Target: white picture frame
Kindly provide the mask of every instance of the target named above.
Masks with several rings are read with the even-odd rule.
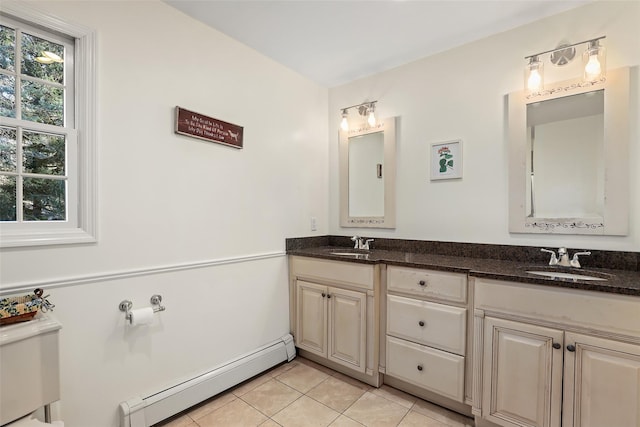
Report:
[[[452,140],[443,142],[431,143],[430,148],[430,180],[462,179],[463,159],[462,140]]]

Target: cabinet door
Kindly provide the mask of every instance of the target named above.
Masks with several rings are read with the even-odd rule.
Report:
[[[562,381],[563,369],[563,331],[511,321],[486,317],[485,322],[485,336],[483,378],[483,417],[490,421],[503,426],[516,426],[559,427],[561,420]]]
[[[610,340],[571,333],[567,333],[565,352],[565,385],[563,418],[563,427],[592,427],[609,426],[640,427],[640,346]]]
[[[328,358],[336,362],[361,372],[365,372],[366,350],[366,293],[334,288],[329,288],[328,300],[329,312],[329,333]]]
[[[327,353],[327,329],[326,306],[327,287],[316,284],[298,280],[296,283],[297,289],[296,322],[297,320],[297,336],[295,337],[296,345],[301,348],[317,354],[326,357]]]

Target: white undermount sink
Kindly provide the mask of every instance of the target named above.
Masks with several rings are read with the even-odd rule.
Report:
[[[351,258],[356,259],[368,259],[369,253],[367,252],[356,250],[348,250],[350,249],[342,250],[338,250],[340,249],[329,252],[330,255],[342,256]]]
[[[528,270],[527,273],[544,276],[555,278],[560,278],[577,280],[598,281],[606,281],[608,279],[599,277],[583,274],[572,273],[553,271],[542,271]]]
[[[347,256],[356,257],[354,258],[368,256],[368,254],[367,253],[347,252],[341,252],[338,251],[334,252],[330,252],[331,255]]]

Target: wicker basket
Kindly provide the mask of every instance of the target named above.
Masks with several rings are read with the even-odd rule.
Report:
[[[36,289],[33,295],[20,296],[16,297],[9,297],[0,299],[0,325],[4,325],[27,321],[31,320],[42,306],[45,300],[41,297],[43,293],[42,289]]]

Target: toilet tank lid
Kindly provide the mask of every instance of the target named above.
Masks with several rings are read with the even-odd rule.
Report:
[[[62,325],[49,313],[39,312],[32,320],[20,323],[8,325],[0,327],[0,346],[5,345],[32,337],[61,329]]]

